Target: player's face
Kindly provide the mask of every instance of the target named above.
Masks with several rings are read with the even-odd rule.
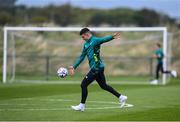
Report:
[[[154,45],[153,49],[156,50],[158,49],[157,45]]]
[[[90,34],[89,33],[85,33],[81,35],[82,39],[86,41],[90,39]]]
[[[155,44],[155,49],[159,49],[160,48],[156,45]]]

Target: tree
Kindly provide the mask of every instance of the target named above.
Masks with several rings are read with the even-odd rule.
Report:
[[[0,0],[0,7],[13,7],[15,4],[17,0]]]
[[[3,25],[4,27],[4,25],[9,23],[12,22],[12,17],[9,13],[5,12],[0,12],[0,25]]]
[[[140,26],[156,26],[160,24],[160,15],[155,11],[146,9],[142,9],[142,10],[136,12],[136,16],[135,14],[134,19],[136,21],[136,25],[137,24]]]
[[[42,16],[40,16],[32,18],[31,22],[32,21],[34,23],[38,24],[46,22],[48,22],[48,19],[47,18]]]

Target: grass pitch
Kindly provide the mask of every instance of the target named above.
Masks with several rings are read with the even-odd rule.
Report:
[[[80,99],[80,88],[79,84],[42,84],[22,83],[0,84],[0,120],[3,121],[17,120],[28,121],[51,121],[55,120],[60,121],[117,121],[141,121],[160,121],[158,120],[165,121],[180,120],[180,99],[179,95],[180,91],[180,79],[178,78],[173,80],[165,86],[138,85],[124,85],[112,84],[113,87],[122,93],[128,96],[128,100],[127,103],[135,105],[133,107],[119,108],[118,99],[109,93],[101,89],[97,84],[93,84],[89,86],[89,95],[87,101],[86,107],[87,109],[83,112],[79,112],[71,110],[69,106],[78,104]],[[110,80],[107,84],[111,84]]]

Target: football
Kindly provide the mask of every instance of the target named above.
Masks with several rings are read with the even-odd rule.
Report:
[[[68,70],[66,68],[62,67],[60,67],[57,71],[57,75],[62,78],[66,77],[68,74]]]

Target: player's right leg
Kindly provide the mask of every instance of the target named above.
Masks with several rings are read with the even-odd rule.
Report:
[[[177,72],[175,70],[169,71],[168,70],[164,71],[163,65],[162,63],[160,68],[162,73],[170,74],[174,77],[177,77]]]
[[[106,83],[105,75],[104,74],[104,70],[100,71],[99,71],[96,77],[96,80],[101,88],[111,93],[118,98],[121,105],[120,106],[121,108],[125,106],[127,98],[127,96],[125,96],[117,92],[116,90]]]
[[[177,77],[177,73],[174,69],[173,71],[172,69],[171,74],[173,77]]]
[[[92,83],[94,81],[95,77],[95,75],[91,69],[89,72],[84,78],[81,84],[81,100],[80,104],[75,106],[71,106],[72,109],[78,111],[84,111],[85,107],[85,103],[88,95],[88,88],[87,90],[88,85]]]

